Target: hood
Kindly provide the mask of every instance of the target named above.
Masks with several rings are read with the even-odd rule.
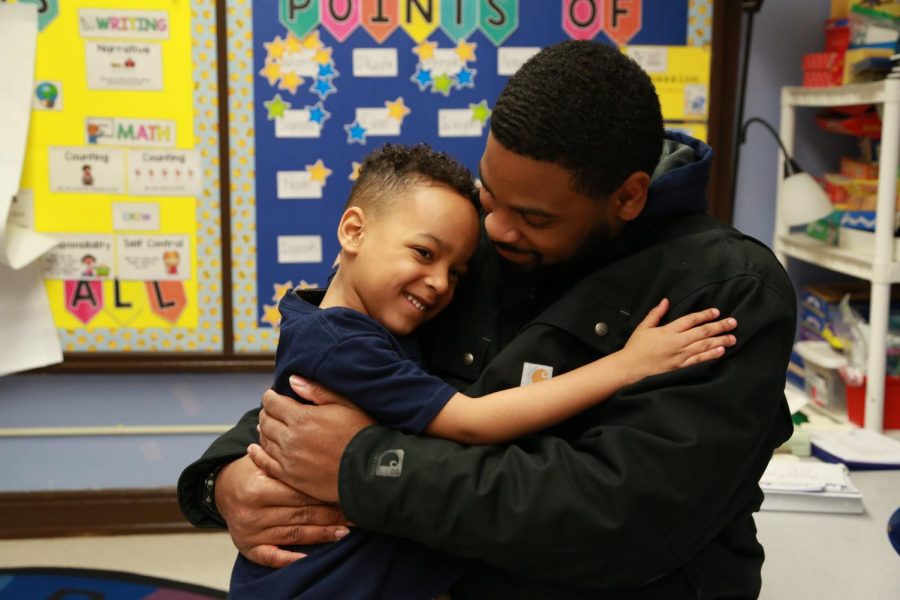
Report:
[[[652,176],[646,205],[640,217],[656,217],[668,215],[703,213],[707,210],[706,191],[713,152],[711,147],[699,140],[684,134],[666,130],[660,160]]]

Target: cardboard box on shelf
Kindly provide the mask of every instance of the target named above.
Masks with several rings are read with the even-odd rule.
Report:
[[[844,71],[844,52],[820,52],[805,54],[802,59],[803,87],[827,87],[838,86],[843,83]]]

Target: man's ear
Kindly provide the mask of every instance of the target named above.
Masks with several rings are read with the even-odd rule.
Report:
[[[638,171],[631,174],[614,194],[616,216],[622,221],[630,221],[636,219],[644,209],[647,199],[650,182],[650,178],[648,174],[642,171]]]
[[[346,253],[350,255],[355,255],[358,251],[359,246],[363,239],[365,234],[366,217],[362,208],[355,206],[349,208],[343,213],[338,226],[338,239],[342,249],[342,253]]]

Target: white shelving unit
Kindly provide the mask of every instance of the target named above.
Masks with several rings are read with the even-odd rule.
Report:
[[[871,253],[830,246],[801,233],[791,234],[787,225],[781,220],[780,210],[776,210],[774,245],[779,260],[785,265],[790,257],[869,281],[871,285],[870,312],[870,342],[868,355],[865,415],[865,428],[879,431],[883,429],[885,369],[885,351],[889,312],[891,283],[900,283],[900,262],[895,253],[894,228],[897,187],[898,151],[900,144],[900,79],[830,88],[786,87],[782,89],[780,132],[787,151],[793,156],[794,148],[796,109],[800,107],[824,107],[875,104],[883,104],[882,123],[882,138],[878,186],[876,227]],[[779,152],[778,173],[783,173],[783,156]]]

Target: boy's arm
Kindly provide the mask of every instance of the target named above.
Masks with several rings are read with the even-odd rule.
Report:
[[[721,357],[725,347],[735,344],[734,335],[722,335],[737,325],[732,317],[711,323],[719,314],[715,308],[692,313],[661,327],[657,326],[668,308],[668,301],[664,299],[640,324],[623,349],[599,360],[549,380],[496,392],[476,399],[457,392],[425,429],[426,434],[468,444],[489,444],[509,441],[557,424],[605,400],[620,389],[647,377]]]

